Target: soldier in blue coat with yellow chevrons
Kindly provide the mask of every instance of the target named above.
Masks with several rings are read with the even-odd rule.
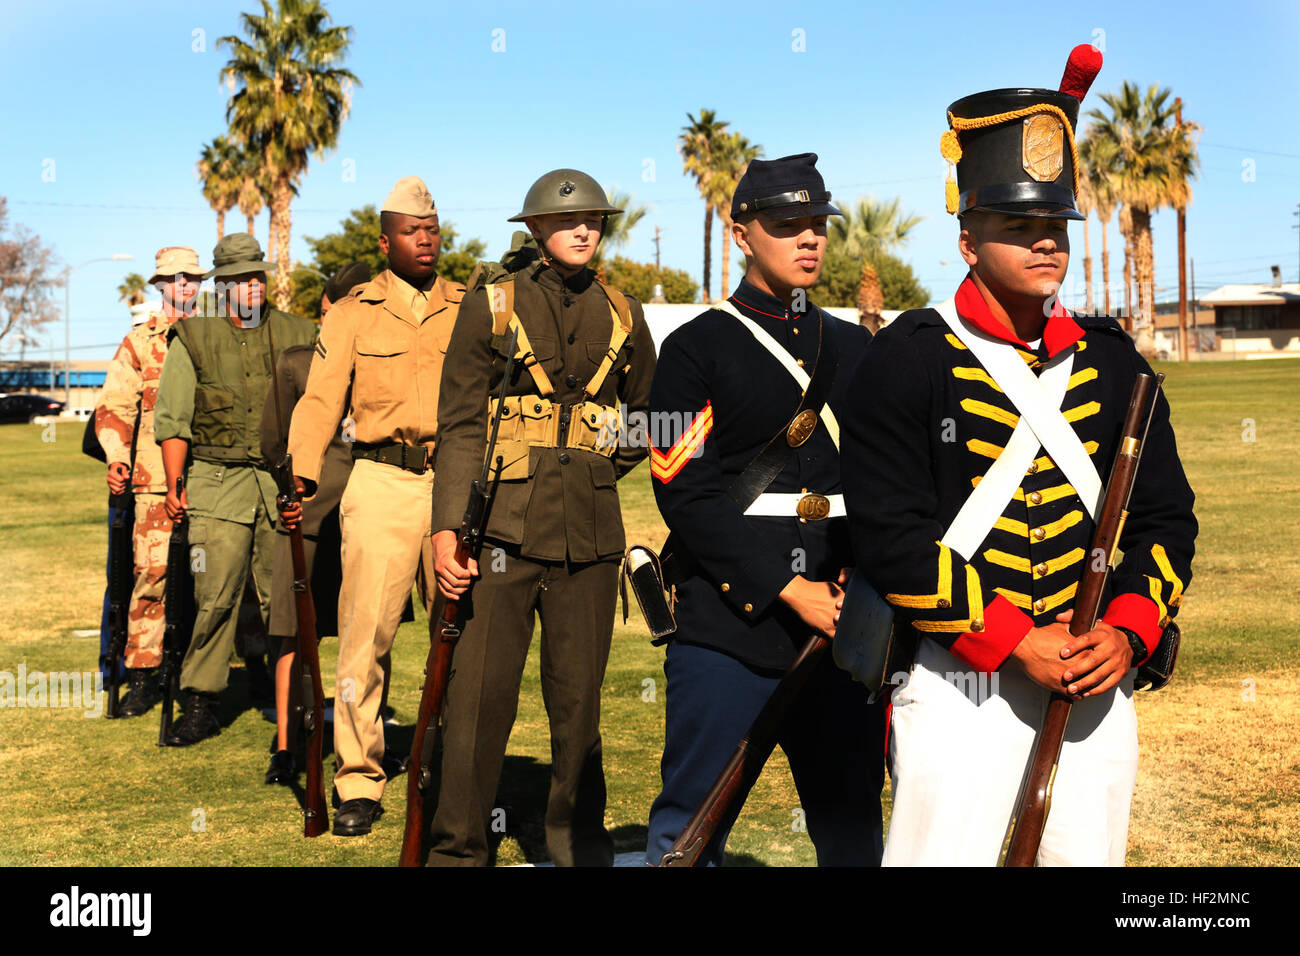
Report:
[[[732,296],[672,333],[664,343],[651,394],[651,464],[656,501],[673,537],[665,554],[665,574],[675,583],[677,631],[668,648],[663,787],[650,812],[646,862],[657,864],[676,839],[799,650],[816,631],[833,638],[851,554],[841,488],[838,437],[849,376],[871,337],[865,329],[832,317],[808,302],[807,291],[820,276],[828,216],[837,214],[810,152],[771,161],[754,160],[736,190],[732,208],[734,239],[747,257],[747,272]],[[779,742],[788,757],[819,865],[875,865],[881,854],[880,791],[883,779],[883,714],[826,654],[786,716]],[[706,865],[720,865],[734,810],[700,858]],[[765,454],[774,463],[763,478],[764,466],[748,467]]]
[[[1009,89],[971,95],[950,105],[943,154],[958,166],[948,205],[960,218],[959,249],[971,271],[947,304],[902,314],[873,339],[851,385],[844,446],[845,495],[858,566],[919,640],[911,673],[893,693],[890,736],[894,799],[885,865],[996,865],[1051,690],[1071,696],[1073,706],[1038,857],[1039,865],[1121,865],[1138,755],[1133,668],[1153,652],[1189,581],[1196,523],[1164,396],[1158,396],[1119,545],[1124,557],[1111,574],[1095,628],[1075,638],[1067,630],[1080,580],[1088,555],[1103,480],[1110,468],[1135,377],[1150,368],[1113,318],[1071,314],[1055,300],[1069,260],[1067,221],[1083,219],[1075,207],[1073,128],[1086,83],[1071,83],[1069,70],[1062,90]],[[1010,392],[1034,397],[1018,406]]]

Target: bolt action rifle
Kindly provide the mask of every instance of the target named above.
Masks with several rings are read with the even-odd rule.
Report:
[[[463,630],[462,599],[449,599],[439,590],[430,614],[430,647],[426,662],[424,684],[407,767],[407,804],[404,834],[399,863],[403,867],[421,866],[424,857],[425,803],[432,787],[431,758],[441,715],[454,647]],[[473,482],[459,532],[454,560],[464,568],[477,561],[482,549],[487,517],[500,479],[503,457],[495,456],[495,477],[490,478],[507,387],[513,370],[518,330],[513,329],[506,350],[507,359],[499,391],[496,411],[492,421],[481,476]]]
[[[109,641],[102,666],[107,672],[107,704],[105,714],[108,718],[120,718],[120,688],[124,656],[128,639],[128,616],[134,576],[133,541],[133,524],[134,498],[129,489],[123,494],[110,494],[109,503],[112,515],[109,531],[108,591],[109,597]]]
[[[162,691],[162,702],[158,746],[168,746],[167,739],[172,733],[174,687],[188,643],[185,625],[185,604],[189,595],[187,518],[183,511],[181,515],[173,524],[168,543],[167,562],[164,596],[164,615],[165,619],[162,660],[159,677]],[[176,479],[176,493],[179,502],[184,492],[184,477],[179,475]]]
[[[1092,631],[1100,614],[1105,585],[1115,558],[1150,421],[1164,374],[1153,376],[1139,372],[1134,385],[1113,464],[1097,516],[1093,539],[1074,605],[1069,630],[1073,637]],[[1016,808],[1015,821],[1003,866],[1010,867],[1033,867],[1050,808],[1051,792],[1072,706],[1069,696],[1053,692],[1030,761],[1028,774]]]

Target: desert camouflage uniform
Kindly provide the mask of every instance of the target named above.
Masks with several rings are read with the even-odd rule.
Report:
[[[132,438],[139,418],[130,486],[135,498],[134,544],[134,583],[128,616],[129,622],[125,661],[128,668],[154,668],[161,663],[164,622],[164,597],[167,551],[172,525],[164,510],[166,487],[161,451],[154,437],[154,411],[158,382],[168,345],[167,331],[175,320],[156,312],[148,320],[132,329],[124,338],[110,364],[95,410],[95,431],[109,463],[132,465]]]

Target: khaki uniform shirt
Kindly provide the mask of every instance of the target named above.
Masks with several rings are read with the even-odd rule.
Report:
[[[95,432],[109,463],[131,464],[131,446],[138,420],[138,432],[130,490],[136,493],[166,494],[166,483],[160,447],[155,440],[154,411],[157,399],[158,384],[168,348],[168,331],[175,319],[154,312],[148,320],[132,329],[123,339],[109,366],[104,386],[97,400],[95,411]]]
[[[536,560],[588,562],[621,556],[625,543],[616,481],[649,454],[644,439],[636,440],[630,427],[613,458],[571,448],[531,448],[528,479],[500,481],[484,537],[520,546],[522,555]],[[439,412],[439,444],[433,496],[433,531],[459,528],[472,482],[481,475],[487,439],[489,396],[497,394],[506,361],[492,345],[493,319],[484,287],[467,295],[447,353]],[[609,301],[589,269],[567,279],[546,265],[537,262],[514,275],[514,309],[536,357],[555,389],[552,401],[568,406],[583,400],[585,386],[595,374],[611,343],[612,322]],[[622,405],[628,418],[645,416],[656,361],[655,348],[639,302],[628,296],[633,327],[594,401],[605,406]],[[533,377],[516,364],[507,395],[538,395]]]
[[[437,413],[442,366],[465,289],[439,276],[427,292],[419,291],[387,269],[368,284],[332,306],[321,331],[304,394],[295,409],[289,431],[289,451],[293,456],[295,473],[306,480],[318,482],[323,458],[346,412],[351,416],[355,441],[364,444],[403,443],[432,449],[437,431]]]

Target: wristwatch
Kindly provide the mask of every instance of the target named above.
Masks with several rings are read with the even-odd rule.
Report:
[[[1117,626],[1116,629],[1127,636],[1129,644],[1133,654],[1132,662],[1132,666],[1139,666],[1149,656],[1149,652],[1146,646],[1137,633],[1130,629],[1123,627]]]

